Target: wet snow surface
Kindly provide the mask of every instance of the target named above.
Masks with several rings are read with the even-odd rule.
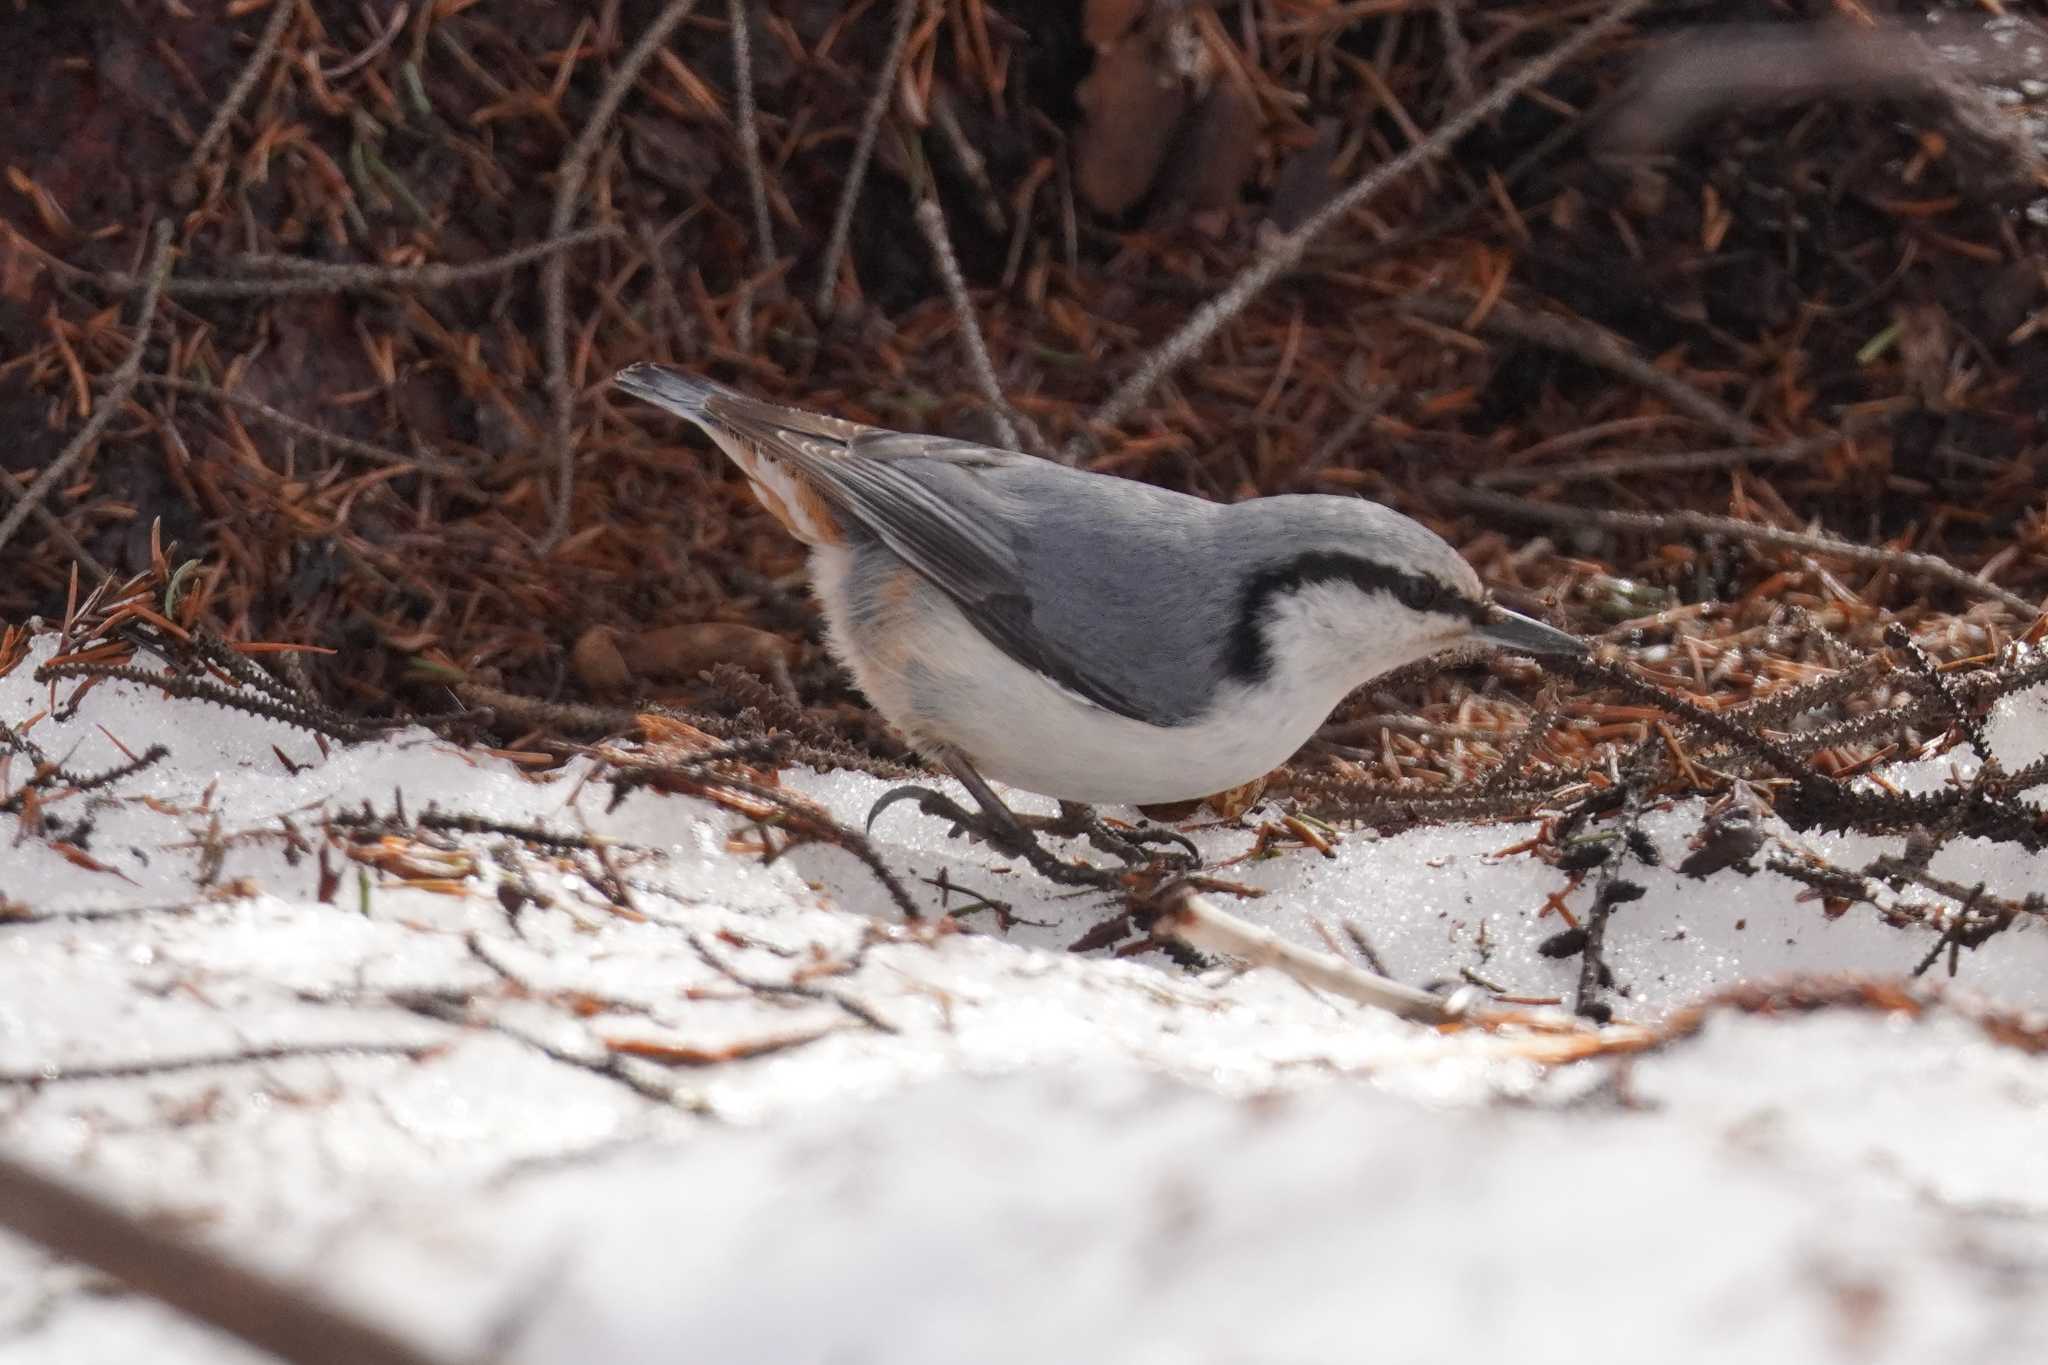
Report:
[[[808,846],[764,867],[747,821],[706,804],[642,790],[607,814],[611,791],[580,764],[542,778],[414,731],[327,753],[304,731],[118,684],[28,732],[50,755],[88,772],[161,740],[172,758],[110,790],[49,805],[40,835],[0,815],[0,1143],[287,1276],[300,1277],[458,1359],[509,1336],[509,1360],[776,1362],[1522,1360],[2037,1360],[2048,1333],[2048,1063],[1973,1023],[1977,1002],[2024,1014],[2048,1004],[2048,925],[2025,923],[1960,960],[1952,1001],[1917,1018],[1856,1009],[1783,1017],[1717,1012],[1697,1036],[1650,1055],[1545,1068],[1482,1032],[1443,1034],[1318,996],[1269,971],[1191,976],[1154,954],[1123,960],[1062,950],[1106,911],[1011,870],[904,807],[884,817],[877,841],[925,906],[940,908],[934,876],[1011,906],[1006,931],[984,910],[953,935],[906,931],[869,875],[841,850]],[[1526,997],[1568,997],[1579,965],[1536,953],[1562,921],[1539,913],[1567,876],[1514,848],[1530,828],[1499,825],[1343,838],[1333,860],[1302,849],[1226,871],[1271,893],[1228,908],[1312,948],[1348,919],[1407,982],[1478,978]],[[1608,939],[1625,1017],[1652,1022],[1718,988],[1796,971],[1904,976],[1935,941],[1859,907],[1834,920],[1774,873],[1689,880],[1672,871],[1701,815],[1685,805],[1647,817],[1666,869],[1631,868],[1649,894],[1617,912]],[[0,1363],[256,1360],[198,1328],[0,1236]],[[488,834],[388,846],[375,866],[324,837],[323,812],[407,805],[602,837],[631,907],[616,906],[590,853],[549,854]],[[1959,842],[1933,870],[2010,893],[2042,884],[2038,859]],[[796,769],[782,780],[857,825],[885,783]],[[2048,747],[2041,697],[2008,702],[1992,728],[2013,764]],[[0,685],[0,718],[18,727],[51,702],[29,675],[49,640]],[[1921,788],[1968,772],[1958,751],[1890,773]],[[1886,840],[1801,839],[1844,865],[1860,865]],[[1199,832],[1212,858],[1245,851],[1249,828]]]

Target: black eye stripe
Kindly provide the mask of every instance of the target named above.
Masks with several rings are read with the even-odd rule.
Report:
[[[1269,677],[1272,662],[1261,624],[1272,599],[1314,584],[1348,581],[1366,592],[1385,592],[1413,611],[1446,615],[1477,623],[1484,619],[1486,607],[1432,576],[1408,571],[1359,556],[1335,551],[1311,551],[1255,572],[1246,581],[1239,598],[1225,662],[1231,676],[1251,683]]]

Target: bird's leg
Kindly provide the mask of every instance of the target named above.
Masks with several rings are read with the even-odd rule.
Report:
[[[1059,817],[1050,821],[1033,822],[1035,827],[1060,836],[1085,837],[1096,847],[1134,866],[1156,860],[1190,868],[1199,862],[1199,852],[1187,838],[1172,830],[1151,826],[1123,829],[1112,827],[1087,804],[1061,800]],[[1145,852],[1148,846],[1180,845],[1174,852],[1155,855]]]
[[[932,788],[911,784],[893,788],[876,801],[866,820],[869,830],[888,807],[904,800],[914,801],[924,814],[950,821],[958,829],[975,834],[1001,852],[1023,859],[1048,880],[1065,885],[1111,887],[1118,876],[1106,869],[1066,862],[1050,853],[963,757],[948,752],[937,756],[982,808],[978,816]]]

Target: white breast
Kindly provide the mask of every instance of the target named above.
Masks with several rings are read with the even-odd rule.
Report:
[[[1291,666],[1284,640],[1270,679],[1252,687],[1227,683],[1208,712],[1189,724],[1166,728],[1135,721],[1098,707],[1006,656],[977,631],[944,595],[917,580],[880,612],[855,620],[846,588],[850,551],[821,545],[812,554],[813,586],[826,613],[831,643],[870,701],[907,739],[928,753],[947,746],[966,757],[984,777],[1031,791],[1081,802],[1147,804],[1205,797],[1260,777],[1287,761],[1357,682],[1442,647],[1418,642],[1342,668]]]

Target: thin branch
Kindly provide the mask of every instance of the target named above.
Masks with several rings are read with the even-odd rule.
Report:
[[[287,256],[264,255],[244,258],[230,264],[247,268],[281,271],[276,278],[181,277],[168,280],[165,291],[177,297],[264,297],[380,290],[429,291],[495,278],[529,264],[595,242],[620,236],[617,225],[596,225],[464,265],[437,263],[420,266],[399,266],[322,262]],[[102,277],[110,287],[130,289],[146,286],[146,278],[117,273]]]
[[[114,577],[113,571],[95,556],[90,553],[58,516],[38,502],[31,505],[33,514],[59,548],[90,573],[104,581]],[[27,486],[11,471],[0,469],[0,486],[17,501],[26,496]]]
[[[0,1154],[0,1225],[41,1247],[110,1276],[184,1314],[292,1365],[444,1365],[439,1357],[383,1328],[321,1301],[309,1290],[291,1285],[234,1261],[24,1163]],[[289,8],[294,0],[279,0],[280,8]]]
[[[1695,451],[1601,457],[1556,465],[1486,471],[1472,479],[1477,487],[1500,489],[1539,486],[1646,475],[1665,476],[1754,465],[1772,465],[1797,462],[1842,439],[1841,433],[1829,433],[1770,447],[1743,445]]]
[[[1132,413],[1166,377],[1195,355],[1268,284],[1300,263],[1311,244],[1339,221],[1420,166],[1441,158],[1478,125],[1506,109],[1516,98],[1601,41],[1649,4],[1651,0],[1618,0],[1551,51],[1523,65],[1482,98],[1465,106],[1421,141],[1357,181],[1290,232],[1275,238],[1222,293],[1203,305],[1178,331],[1141,359],[1131,376],[1089,417],[1089,428],[1113,425]],[[1085,431],[1067,446],[1070,460],[1079,460],[1090,439]]]
[[[1617,374],[1664,399],[1671,407],[1719,431],[1733,440],[1753,445],[1760,442],[1764,433],[1745,418],[1693,386],[1642,359],[1622,339],[1583,320],[1525,310],[1502,301],[1496,303],[1471,330],[1523,341],[1568,355]],[[1397,311],[1464,330],[1472,305],[1447,298],[1416,297],[1400,300]]]
[[[668,0],[660,14],[651,22],[605,85],[583,129],[559,168],[549,230],[550,240],[568,235],[594,160],[619,106],[655,53],[693,9],[696,0]],[[542,274],[548,392],[553,410],[552,445],[557,467],[557,483],[551,528],[542,545],[552,547],[566,535],[570,519],[574,476],[573,424],[574,400],[568,372],[566,258],[558,252],[548,258]]]
[[[410,455],[323,429],[252,398],[203,382],[174,376],[153,374],[141,376],[141,384],[197,396],[245,411],[264,422],[347,454],[352,454],[382,465],[410,468],[450,478],[466,478],[469,472],[457,463],[429,454]]]
[[[1642,795],[1635,782],[1625,782],[1626,795],[1621,818],[1621,837],[1617,838],[1597,873],[1595,892],[1583,924],[1584,940],[1580,948],[1580,969],[1574,992],[1573,1013],[1601,1025],[1611,1021],[1613,1010],[1599,996],[1614,985],[1613,973],[1604,956],[1606,930],[1617,906],[1642,897],[1644,888],[1619,876],[1639,827]]]
[[[1467,986],[1445,998],[1371,973],[1336,956],[1296,945],[1224,911],[1193,891],[1185,891],[1154,921],[1153,930],[1199,951],[1241,958],[1255,966],[1272,967],[1307,987],[1328,992],[1363,1005],[1424,1023],[1444,1024],[1468,1015],[1478,992]]]
[[[171,219],[165,218],[157,223],[147,277],[148,283],[140,303],[134,336],[128,353],[114,373],[110,385],[95,404],[83,427],[25,490],[0,524],[0,548],[4,548],[22,523],[56,483],[64,479],[90,449],[135,388],[152,331],[164,282],[170,270]]]
[[[1691,511],[1652,513],[1560,506],[1468,487],[1446,480],[1433,485],[1438,496],[1464,507],[1551,525],[1580,526],[1660,536],[1719,536],[1777,549],[1787,549],[1936,581],[1970,596],[1999,601],[2031,623],[2040,610],[2037,604],[1930,554],[1858,545],[1824,533],[1798,532]]]
[[[914,216],[931,249],[938,270],[955,313],[963,347],[977,385],[990,406],[1001,444],[1011,449],[1027,449],[1034,454],[1044,455],[1047,450],[1043,437],[1031,420],[1013,409],[1001,391],[958,261],[947,233],[943,211],[935,198],[927,198],[918,205]]]
[[[297,7],[297,0],[272,0],[271,14],[259,37],[255,48],[196,144],[188,161],[189,173],[196,178],[207,159],[226,136],[234,119],[269,67]]]
[[[760,153],[757,106],[754,86],[750,28],[746,10],[748,0],[728,0],[729,28],[734,65],[738,139],[746,176],[754,228],[754,244],[759,272],[764,276],[773,270],[776,262],[773,226],[766,193],[766,177]],[[752,316],[754,281],[750,278],[742,282],[735,307],[734,334],[737,347],[743,354],[752,352]]]
[[[1459,0],[1434,0],[1440,38],[1443,43],[1445,64],[1450,73],[1457,103],[1467,103],[1477,96],[1477,87],[1472,71],[1472,53],[1462,29],[1462,17],[1459,12]]]
[[[920,0],[897,0],[894,26],[889,47],[864,115],[824,253],[814,312],[822,320],[832,317],[840,261],[847,246],[853,214],[862,188],[879,129],[896,87],[896,76]]]

